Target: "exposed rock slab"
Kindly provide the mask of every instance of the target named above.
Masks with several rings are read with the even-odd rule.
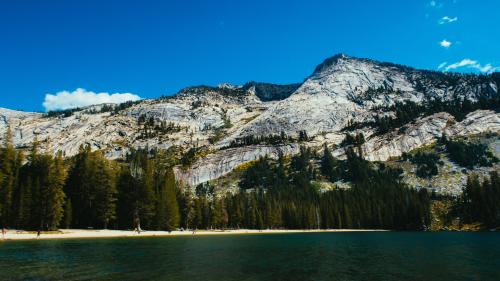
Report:
[[[467,115],[465,119],[460,122],[456,122],[453,116],[447,113],[439,113],[417,120],[406,128],[403,134],[397,131],[381,136],[374,137],[365,143],[362,147],[365,158],[370,161],[386,161],[393,157],[399,157],[404,153],[423,146],[428,145],[434,142],[444,134],[449,137],[460,137],[489,132],[497,133],[500,132],[500,114],[487,110],[478,110]]]
[[[195,186],[201,183],[218,178],[230,172],[237,167],[247,162],[255,160],[266,155],[270,158],[277,159],[280,154],[286,155],[299,153],[299,144],[290,144],[290,145],[276,146],[268,146],[260,145],[226,149],[225,149],[209,155],[197,162],[191,167],[187,169],[183,169],[179,167],[175,169],[176,178],[183,184],[191,186]]]

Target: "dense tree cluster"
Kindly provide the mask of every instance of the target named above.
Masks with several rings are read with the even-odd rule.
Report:
[[[142,101],[127,101],[114,106],[112,107],[114,108],[108,107],[108,110],[112,112],[113,114],[117,114],[122,111],[135,105],[140,103]],[[101,110],[101,113],[103,113],[107,111],[105,107],[104,106]]]
[[[416,176],[423,178],[430,178],[438,174],[439,170],[439,166],[444,164],[440,159],[439,155],[434,152],[422,152],[420,151],[413,155],[406,154],[406,153],[402,155],[403,160],[409,160],[412,164],[416,165]]]
[[[144,113],[138,117],[138,125],[142,126],[138,139],[147,139],[156,137],[161,135],[165,135],[171,133],[175,133],[179,132],[183,130],[187,130],[187,128],[179,125],[172,122],[160,121],[156,121],[153,116],[147,117]]]
[[[53,230],[59,227],[88,228],[142,228],[171,230],[178,227],[180,222],[177,190],[172,168],[163,164],[169,161],[162,161],[163,153],[157,153],[155,157],[150,157],[146,151],[132,151],[124,163],[107,160],[100,151],[91,152],[89,147],[81,147],[77,155],[65,161],[60,153],[54,156],[38,153],[38,141],[34,143],[25,163],[22,152],[18,152],[13,148],[9,130],[6,141],[0,152],[0,222],[2,227],[12,227],[26,229]]]
[[[487,145],[481,143],[460,139],[454,140],[445,138],[447,137],[442,137],[440,142],[445,145],[446,151],[450,159],[461,166],[469,169],[473,169],[475,167],[486,167],[490,166],[499,161],[488,148]]]
[[[344,130],[348,131],[368,127],[376,128],[376,134],[384,134],[401,127],[404,131],[404,126],[418,118],[427,116],[441,112],[447,112],[454,116],[457,121],[463,120],[468,113],[481,109],[487,109],[494,110],[498,112],[500,108],[500,95],[491,96],[483,95],[476,101],[472,101],[468,99],[455,98],[451,100],[435,99],[425,100],[422,104],[418,104],[412,101],[400,102],[396,102],[393,106],[386,108],[381,108],[380,111],[393,112],[393,116],[389,115],[376,115],[373,120],[364,122],[349,122]]]
[[[89,147],[81,147],[78,154],[65,160],[60,153],[55,156],[40,153],[36,141],[25,159],[22,152],[14,150],[9,130],[0,151],[0,221],[2,226],[23,229],[56,229],[60,227],[83,228],[147,229],[170,230],[184,228],[192,229],[249,228],[257,229],[272,228],[306,229],[325,228],[361,228],[422,229],[430,223],[430,197],[425,189],[416,190],[409,187],[401,181],[402,171],[379,163],[372,163],[365,160],[351,146],[346,149],[346,160],[340,160],[333,157],[326,144],[321,154],[302,146],[300,153],[290,158],[281,156],[274,160],[267,157],[259,158],[242,171],[239,185],[241,192],[221,194],[215,192],[216,187],[208,183],[199,186],[194,190],[177,186],[172,166],[181,161],[172,161],[172,155],[164,151],[142,150],[132,150],[124,160],[116,161],[106,159],[101,151],[91,151]],[[498,224],[498,176],[493,174],[480,185],[474,178],[470,179],[462,200],[463,211],[469,220],[480,220],[490,225]],[[424,158],[435,159],[426,155],[419,155],[413,160],[418,165],[427,166],[423,170],[425,175],[434,173]],[[351,187],[347,189],[336,188],[334,183],[339,181],[348,182]],[[323,188],[318,182],[330,182],[330,188]]]
[[[188,166],[192,164],[196,159],[197,148],[189,148],[186,153],[184,153],[180,161],[183,166]]]
[[[132,151],[123,162],[107,160],[100,151],[93,151],[83,146],[75,157],[63,160],[61,153],[54,157],[37,152],[39,143],[35,142],[24,164],[22,152],[16,152],[9,136],[0,153],[1,202],[0,209],[2,226],[29,229],[56,229],[60,227],[83,228],[155,229],[170,230],[180,227],[187,228],[355,228],[370,227],[404,229],[419,229],[428,222],[428,197],[424,190],[419,192],[407,187],[398,180],[398,172],[385,167],[376,168],[349,149],[347,161],[340,161],[332,157],[326,146],[322,157],[310,149],[302,148],[300,153],[290,159],[281,156],[277,161],[262,157],[244,171],[240,181],[241,192],[222,196],[215,194],[213,186],[206,184],[196,187],[196,194],[191,194],[190,188],[182,189],[176,185],[169,154],[144,150]],[[353,187],[348,190],[321,191],[314,186],[313,181],[322,179],[351,181]]]
[[[425,190],[417,191],[407,187],[399,181],[401,172],[384,166],[376,168],[350,150],[346,161],[340,161],[333,158],[325,146],[324,156],[319,157],[309,149],[302,148],[300,153],[288,161],[282,156],[276,162],[266,158],[261,158],[245,171],[239,186],[247,191],[219,199],[211,199],[210,188],[205,187],[196,200],[200,206],[195,213],[201,213],[197,217],[205,219],[197,220],[193,223],[202,228],[210,227],[253,228],[257,229],[270,228],[310,229],[317,228],[379,228],[402,229],[420,229],[429,222],[429,196]],[[352,181],[353,187],[347,190],[338,189],[327,191],[319,191],[313,187],[312,181],[321,177],[332,179],[341,178]],[[210,224],[211,220],[218,221],[219,225]],[[209,219],[214,215],[216,219]]]
[[[310,139],[310,138],[305,130],[302,130],[298,132],[298,141],[300,142],[309,141]]]
[[[94,114],[110,112],[113,114],[118,114],[119,112],[131,107],[139,103],[141,101],[128,101],[118,104],[104,104],[98,109],[93,108],[89,109],[81,108],[78,107],[69,109],[61,110],[48,111],[45,115],[45,117],[69,117],[73,115],[77,112],[82,112],[88,114]]]
[[[38,154],[38,142],[35,141],[27,160],[27,163],[23,164],[24,158],[22,152],[16,152],[12,144],[10,129],[7,133],[6,141],[0,152],[0,177],[1,181],[0,190],[1,197],[0,206],[0,219],[2,226],[13,226],[21,228],[53,229],[57,228],[64,214],[64,203],[65,199],[64,188],[67,171],[61,154],[59,152],[55,158],[54,156]]]
[[[117,193],[116,180],[118,167],[104,157],[101,152],[91,152],[89,147],[81,147],[79,152],[72,160],[65,187],[65,193],[67,197],[65,204],[66,211],[63,226],[68,227],[84,228],[91,227],[102,227],[107,228],[108,224],[116,219],[116,197]]]
[[[202,107],[208,105],[207,103],[201,100],[196,100],[191,103],[191,110],[194,110],[200,107]]]
[[[228,147],[229,148],[239,147],[251,145],[258,145],[262,144],[277,145],[289,143],[294,141],[294,139],[283,132],[282,131],[279,135],[275,134],[271,134],[266,136],[265,135],[259,136],[250,135],[235,139],[231,141]]]
[[[274,134],[257,136],[251,135],[245,136],[231,141],[229,145],[224,148],[230,148],[246,146],[251,145],[280,145],[295,142],[302,142],[310,140],[310,137],[308,136],[306,131],[300,130],[296,137],[288,136],[283,131],[279,134]]]
[[[361,93],[353,93],[348,96],[348,99],[357,104],[361,106],[362,106],[368,101],[375,101],[375,99],[379,98],[382,96],[387,96],[391,94],[395,94],[399,96],[402,94],[400,90],[395,91],[390,88],[388,88],[381,86],[382,87],[374,88],[369,88],[365,91]]]
[[[354,135],[347,133],[344,138],[342,142],[340,144],[341,147],[343,147],[351,145],[359,146],[365,143],[365,139],[363,133],[359,133],[355,135]]]
[[[180,221],[180,213],[177,195],[178,189],[176,185],[174,174],[166,153],[161,151],[155,153],[151,156],[147,150],[134,150],[127,156],[126,163],[122,163],[117,180],[117,214],[116,227],[121,228],[128,228],[133,227],[140,230],[143,227],[147,229],[168,230],[176,229],[179,225]]]
[[[82,111],[83,109],[77,107],[77,108],[68,109],[64,110],[60,110],[48,111],[44,116],[48,118],[53,117],[68,117],[72,116],[75,112]]]
[[[485,226],[492,228],[500,226],[500,178],[497,172],[491,172],[489,178],[485,178],[481,183],[477,175],[472,175],[468,177],[467,184],[460,199],[461,214],[465,222],[481,222],[485,224]]]

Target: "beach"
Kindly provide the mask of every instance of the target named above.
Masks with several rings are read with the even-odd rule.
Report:
[[[307,233],[330,232],[363,232],[386,231],[388,230],[356,229],[325,229],[303,230],[296,230],[268,229],[264,230],[246,229],[218,230],[196,230],[174,231],[170,232],[164,231],[141,231],[139,234],[137,231],[127,230],[111,230],[103,229],[99,230],[87,229],[62,229],[57,231],[43,232],[38,236],[36,231],[7,230],[0,240],[33,240],[56,239],[68,239],[91,238],[133,237],[146,237],[191,236],[218,235],[254,234],[267,234],[290,233]]]

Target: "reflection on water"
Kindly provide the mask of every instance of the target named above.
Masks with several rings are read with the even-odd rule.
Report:
[[[9,241],[0,243],[0,280],[211,280],[223,281],[228,280],[500,280],[500,235],[496,233],[420,233],[398,232],[385,233],[375,232],[371,233],[325,233],[244,235],[148,238],[137,238],[27,241],[21,242]]]

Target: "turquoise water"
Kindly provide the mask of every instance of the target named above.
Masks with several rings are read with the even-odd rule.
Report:
[[[335,280],[500,280],[500,233],[426,233],[392,232],[388,233],[326,233],[208,236],[188,237],[96,239],[36,241],[18,242],[14,241],[0,242],[0,280],[191,280]]]

